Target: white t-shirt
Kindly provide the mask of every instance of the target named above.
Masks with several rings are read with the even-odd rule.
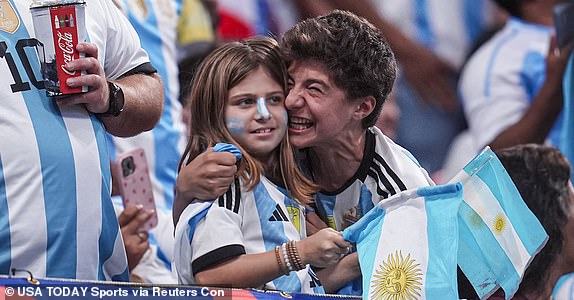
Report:
[[[546,61],[552,29],[544,26],[527,23],[514,18],[509,20],[505,27],[475,53],[464,70],[460,82],[459,88],[476,153],[507,128],[516,123],[521,119],[544,82],[546,69]],[[559,134],[558,130],[562,119],[560,115],[549,135],[549,139],[552,144],[559,146]]]
[[[493,24],[494,18],[494,11],[492,1],[467,0],[369,0],[378,8],[378,12],[401,30],[406,35],[432,51],[442,59],[457,69],[461,67],[469,50],[483,31]]]
[[[128,280],[127,262],[118,224],[110,198],[110,171],[103,124],[82,105],[60,106],[46,94],[38,83],[41,79],[39,61],[34,48],[25,46],[34,42],[34,30],[29,9],[32,0],[10,0],[0,2],[3,17],[0,29],[0,43],[2,50],[0,65],[3,86],[0,94],[0,177],[0,274],[8,274],[11,268],[30,270],[36,277],[51,277],[99,280]],[[141,49],[138,37],[126,19],[109,0],[86,0],[86,23],[89,41],[98,45],[98,60],[103,67],[108,78],[114,79],[149,61],[146,53]]]
[[[292,240],[300,240],[306,236],[304,213],[304,208],[287,196],[285,191],[272,183],[263,176],[260,182],[250,193],[241,187],[237,179],[226,193],[213,202],[193,202],[184,210],[176,227],[176,245],[174,250],[175,264],[180,283],[187,284],[195,284],[194,274],[229,259],[245,254],[253,254],[273,251],[275,247]],[[325,293],[312,269],[308,266],[304,269],[296,272],[292,272],[287,276],[281,276],[259,288],[278,290],[288,292]]]

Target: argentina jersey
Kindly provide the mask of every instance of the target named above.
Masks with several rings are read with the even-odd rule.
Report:
[[[457,69],[461,67],[469,50],[482,32],[494,23],[494,8],[491,1],[469,0],[387,0],[383,1],[377,0],[370,0],[378,9],[379,13],[400,29],[406,35],[432,51],[442,59]]]
[[[353,224],[366,213],[373,208],[376,203],[405,190],[426,186],[434,185],[428,174],[408,151],[396,144],[382,133],[376,126],[367,129],[363,159],[355,175],[343,186],[336,191],[332,192],[321,191],[316,194],[315,201],[317,212],[322,220],[326,221],[327,225],[335,230],[340,231]],[[343,295],[362,295],[362,282],[360,276],[336,292]]]
[[[434,184],[424,169],[419,166],[415,158],[406,150],[396,144],[375,127],[367,129],[363,160],[354,176],[343,186],[336,191],[332,192],[321,191],[316,194],[315,204],[319,214],[323,220],[327,220],[327,225],[336,230],[340,231],[354,223],[379,202],[393,195],[405,190]]]
[[[544,82],[546,74],[546,58],[550,43],[552,28],[524,22],[515,18],[511,18],[502,30],[491,39],[473,55],[466,67],[460,81],[459,88],[464,108],[469,124],[470,131],[475,142],[477,152],[490,142],[504,130],[519,121],[529,108]],[[562,125],[563,113],[561,112],[549,134],[547,140],[556,147],[561,146],[560,131]]]
[[[182,107],[178,99],[179,90],[178,71],[176,59],[176,42],[177,34],[176,29],[182,0],[150,0],[140,1],[114,0],[128,18],[138,34],[143,48],[147,51],[151,62],[157,70],[163,81],[165,88],[165,100],[162,115],[156,126],[151,130],[129,138],[124,138],[108,136],[108,146],[112,155],[112,159],[117,155],[139,147],[143,148],[147,158],[159,222],[158,226],[150,231],[150,237],[149,241],[156,254],[156,259],[162,267],[158,268],[154,265],[150,268],[139,266],[141,271],[145,268],[145,274],[139,274],[146,282],[163,283],[176,283],[175,274],[171,272],[171,262],[173,254],[173,222],[171,216],[178,163],[185,145],[185,126],[181,118]]]
[[[81,105],[61,106],[46,95],[40,73],[39,59],[35,48],[39,43],[35,38],[29,7],[32,1],[26,0],[0,1],[0,74],[3,86],[0,90],[0,140],[0,241],[0,274],[9,274],[11,269],[28,270],[36,277],[67,278],[98,280],[128,280],[128,270],[124,247],[110,197],[110,180],[109,158],[105,143],[105,130],[101,122]],[[88,0],[86,7],[86,24],[90,42],[97,44],[99,52],[98,60],[109,78],[116,78],[134,68],[148,62],[147,54],[140,49],[138,37],[128,24],[107,1]],[[123,51],[112,56],[106,49],[115,49],[121,45]],[[112,31],[118,32],[113,37],[106,34]]]
[[[298,204],[287,196],[284,190],[278,187],[263,176],[253,190],[248,192],[237,180],[224,195],[212,202],[194,202],[185,209],[176,228],[176,245],[174,251],[175,264],[180,282],[184,284],[195,284],[194,275],[223,261],[245,254],[255,254],[270,251],[274,251],[275,247],[292,240],[301,240],[305,235],[304,207]],[[267,283],[262,287],[255,287],[288,292],[325,293],[316,275],[308,265],[305,269],[279,277]]]

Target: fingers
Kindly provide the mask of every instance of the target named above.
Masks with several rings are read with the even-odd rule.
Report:
[[[149,236],[148,232],[144,231],[142,232],[137,233],[137,237],[139,238],[140,242],[145,243],[148,241]]]
[[[131,220],[137,216],[142,207],[133,205],[129,205],[125,207],[125,208],[118,218],[118,222],[121,228],[128,224]]]
[[[558,46],[558,43],[556,35],[552,35],[550,38],[549,49],[548,54],[549,58],[551,56],[559,57],[560,55],[560,50]]]
[[[66,69],[71,72],[80,71],[85,71],[89,74],[94,74],[103,75],[103,71],[96,57],[85,57],[69,61],[65,66]]]
[[[140,232],[140,229],[145,222],[153,215],[154,211],[146,210],[139,208],[135,216],[131,217],[131,219],[126,223],[124,223],[122,230],[128,233],[135,233]]]
[[[211,162],[216,163],[223,166],[235,166],[237,162],[236,156],[229,152],[213,152],[213,147],[209,147],[208,150],[200,155],[204,155],[207,162]]]
[[[98,49],[95,43],[79,42],[77,46],[76,45],[76,50],[81,53],[84,53],[86,57],[92,57],[97,58],[98,56]]]

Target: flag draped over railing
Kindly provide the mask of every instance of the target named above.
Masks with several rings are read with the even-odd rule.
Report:
[[[517,290],[525,270],[533,258],[545,244],[548,238],[544,229],[536,217],[529,209],[524,202],[512,180],[494,153],[487,147],[470,162],[449,182],[460,182],[463,186],[463,200],[459,212],[459,233],[458,264],[473,286],[481,299],[488,297],[499,287],[504,290],[506,299],[511,298]]]
[[[357,247],[363,280],[363,299],[458,299],[456,273],[457,245],[458,241],[457,220],[457,212],[462,199],[461,184],[450,184],[404,191],[380,202],[359,220],[342,232],[344,239],[357,243]]]

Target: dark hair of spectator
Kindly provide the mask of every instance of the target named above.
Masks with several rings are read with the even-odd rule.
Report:
[[[380,113],[383,104],[391,91],[396,75],[396,62],[394,54],[380,31],[365,19],[346,11],[336,10],[327,15],[304,20],[284,34],[282,41],[282,49],[288,64],[293,61],[315,60],[324,64],[330,72],[331,77],[336,85],[345,91],[347,96],[352,100],[363,97],[372,96],[376,99],[376,104],[372,113],[363,119],[363,127],[366,128],[374,125]]]
[[[506,12],[515,17],[521,18],[521,12],[520,5],[522,0],[495,0],[498,6],[499,6],[505,10]]]
[[[534,259],[526,271],[520,287],[523,290],[536,292],[542,290],[548,279],[550,267],[557,258],[563,246],[564,236],[563,229],[568,221],[570,208],[569,192],[570,168],[567,160],[563,154],[558,150],[548,146],[535,144],[527,144],[504,149],[496,152],[502,163],[510,175],[527,205],[540,221],[549,236],[547,244]]]

